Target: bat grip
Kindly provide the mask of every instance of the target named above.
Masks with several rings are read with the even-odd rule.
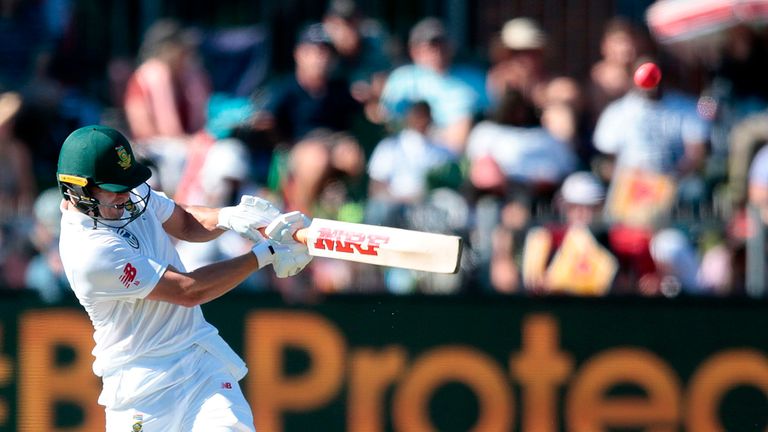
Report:
[[[293,234],[293,238],[298,242],[302,244],[306,245],[308,240],[308,229],[306,228],[300,228]],[[265,232],[265,228],[259,228],[259,232],[266,237],[268,237]]]

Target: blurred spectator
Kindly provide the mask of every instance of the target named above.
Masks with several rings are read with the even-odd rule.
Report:
[[[268,100],[262,111],[257,112],[254,118],[254,127],[259,130],[270,130],[275,133],[277,141],[291,146],[313,130],[322,128],[337,132],[349,130],[355,117],[361,113],[361,104],[352,97],[347,81],[331,77],[335,53],[331,40],[321,24],[311,24],[304,29],[299,36],[294,50],[295,72],[289,77],[277,83],[269,89]]]
[[[0,285],[17,289],[24,288],[24,273],[29,259],[33,252],[28,244],[27,233],[32,223],[32,211],[36,193],[36,184],[33,172],[32,155],[25,143],[19,140],[15,134],[14,122],[22,105],[22,98],[15,92],[0,93]]]
[[[604,295],[608,293],[618,268],[618,262],[610,251],[607,226],[602,223],[600,216],[605,197],[605,188],[599,179],[590,173],[581,171],[569,175],[563,183],[560,192],[560,207],[564,220],[558,223],[552,223],[530,229],[526,237],[522,261],[522,273],[525,286],[527,290],[538,293],[565,293],[579,295]]]
[[[759,212],[763,224],[768,226],[768,146],[763,145],[752,160],[749,166],[748,177],[748,203],[756,208]]]
[[[269,33],[264,25],[232,26],[204,30],[199,46],[199,52],[211,81],[212,93],[246,98],[252,95],[265,80],[270,72],[271,53],[269,47]]]
[[[375,93],[376,88],[381,89],[381,81],[385,80],[393,64],[387,51],[387,36],[381,25],[375,20],[365,17],[359,7],[354,0],[332,0],[323,18],[323,27],[327,33],[336,51],[337,59],[333,74],[350,83],[352,95],[363,104],[373,98],[377,100],[380,95]],[[378,81],[378,85],[373,84]]]
[[[219,207],[237,204],[238,198],[244,194],[265,195],[249,182],[249,174],[250,164],[248,152],[243,143],[233,138],[214,140],[203,156],[202,164],[195,175],[197,187],[190,190],[182,203],[186,205],[194,205]],[[241,255],[252,247],[252,243],[233,232],[226,232],[215,240],[202,243],[179,241],[175,246],[186,268],[192,270],[214,262]],[[238,290],[264,290],[269,284],[268,275],[254,273],[243,282]]]
[[[702,252],[699,273],[697,277],[699,284],[708,290],[708,294],[717,296],[744,295],[745,271],[744,239],[739,237],[730,224],[722,221],[716,224],[716,228],[699,240]]]
[[[592,159],[596,152],[592,143],[592,129],[587,108],[587,102],[580,84],[576,79],[566,76],[557,76],[549,81],[544,91],[544,105],[541,112],[541,124],[557,139],[568,144],[579,160],[580,169],[590,169]]]
[[[379,107],[381,95],[389,73],[394,65],[392,43],[387,33],[379,21],[365,15],[358,4],[353,0],[332,0],[323,18],[323,26],[331,40],[336,53],[335,65],[331,74],[334,78],[343,80],[349,83],[352,96],[363,105],[363,116],[357,116],[349,130],[357,139],[368,157],[375,146],[387,133],[384,117]]]
[[[636,293],[656,295],[660,288],[659,272],[664,273],[656,268],[659,261],[653,259],[650,249],[652,238],[658,226],[666,226],[673,209],[698,211],[710,198],[702,176],[702,169],[706,160],[710,125],[698,113],[695,99],[665,87],[663,80],[660,85],[650,90],[635,89],[608,105],[599,118],[594,135],[595,147],[612,158],[607,170],[600,173],[611,181],[605,212],[612,225],[609,233],[611,249],[620,262],[620,271],[613,291],[619,294]]]
[[[551,197],[564,177],[576,169],[577,157],[568,144],[555,138],[545,129],[539,125],[533,105],[519,91],[510,90],[496,108],[492,117],[477,124],[470,133],[466,154],[469,161],[469,180],[477,197],[473,248],[478,255],[478,264],[481,269],[488,265],[489,280],[479,282],[498,291],[513,292],[519,289],[519,280],[516,256],[522,248],[522,239],[534,213],[538,217],[545,216],[551,205]]]
[[[43,301],[47,303],[57,303],[67,297],[74,298],[62,266],[58,246],[59,240],[61,213],[60,206],[62,201],[61,194],[58,188],[50,188],[40,194],[35,201],[34,208],[34,226],[30,233],[30,241],[38,253],[31,258],[25,272],[25,284],[27,288],[35,290]]]
[[[633,88],[633,81],[634,67],[639,56],[643,54],[640,42],[638,29],[629,21],[621,17],[615,17],[605,24],[600,43],[600,52],[601,58],[590,67],[590,103],[591,121],[595,123],[599,115],[609,103],[623,96]]]
[[[408,109],[413,102],[424,100],[431,106],[435,129],[433,132],[439,142],[443,142],[457,155],[462,155],[474,116],[483,112],[488,105],[483,73],[474,67],[453,64],[453,53],[449,35],[443,23],[438,18],[425,18],[417,23],[411,30],[409,37],[409,53],[413,64],[400,66],[389,75],[382,94],[381,103],[389,122],[402,122]]]
[[[677,184],[677,201],[685,203],[699,203],[707,199],[702,172],[707,155],[710,123],[699,115],[696,100],[684,94],[665,87],[663,80],[658,86],[647,90],[637,88],[607,106],[598,119],[594,134],[595,148],[613,159],[602,174],[611,179],[618,179],[620,174],[636,170],[670,177]]]
[[[545,53],[547,45],[547,36],[536,20],[526,17],[519,17],[507,21],[502,28],[500,35],[501,41],[505,50],[505,55],[488,71],[487,84],[490,96],[494,104],[500,103],[506,93],[511,90],[518,91],[538,108],[544,107],[544,91],[550,75],[545,63]]]
[[[756,236],[746,211],[755,207],[768,225],[768,91],[765,28],[738,26],[728,30],[716,65],[709,65],[712,81],[696,105],[693,98],[670,89],[669,72],[657,90],[645,91],[632,87],[632,69],[648,48],[641,28],[618,16],[605,24],[598,62],[574,66],[589,73],[584,84],[548,69],[548,35],[533,18],[514,18],[503,24],[487,75],[454,59],[449,30],[437,19],[425,19],[412,28],[408,46],[413,63],[393,71],[386,31],[353,0],[330,0],[320,23],[304,28],[294,48],[295,70],[291,77],[244,98],[224,98],[210,105],[208,72],[198,63],[196,34],[169,20],[157,21],[144,37],[137,69],[132,59],[115,57],[109,71],[114,87],[108,100],[125,109],[128,128],[144,154],[157,163],[159,187],[186,204],[230,203],[235,194],[259,190],[269,174],[287,209],[300,209],[317,217],[369,222],[464,235],[470,229],[463,267],[473,273],[448,280],[407,271],[384,272],[335,260],[317,260],[306,274],[279,289],[300,293],[312,288],[320,292],[374,291],[448,293],[466,289],[457,282],[468,276],[472,285],[509,293],[525,288],[537,292],[605,292],[585,285],[559,286],[546,277],[564,244],[576,242],[579,252],[601,248],[615,258],[617,267],[610,294],[741,294],[747,289],[747,243]],[[81,47],[71,2],[7,3],[1,32],[9,42],[1,50],[3,88],[19,89],[0,96],[0,285],[35,288],[44,300],[54,302],[68,292],[60,279],[52,198],[46,190],[35,202],[35,188],[48,188],[61,136],[81,125],[116,119],[87,92],[100,89],[103,56]],[[269,53],[257,50],[266,42],[260,28],[249,27],[216,32],[216,50],[249,47],[219,72],[217,86],[246,95],[269,73]],[[729,219],[681,220],[682,204],[711,200],[709,168],[728,169]],[[562,182],[572,171],[594,168],[601,184],[610,183],[606,203],[579,202]],[[207,249],[180,243],[179,248],[190,269],[245,248],[240,238],[227,238]],[[566,243],[566,234],[577,214],[596,218]],[[696,240],[700,221],[716,226],[718,238]],[[465,174],[469,178],[471,203],[452,190]],[[549,245],[532,268],[527,242]],[[218,103],[234,117],[220,125],[211,107]],[[272,282],[254,278],[245,285],[258,291]],[[637,217],[629,221],[616,217],[619,206]],[[249,72],[239,81],[238,69],[247,56]],[[456,161],[466,155],[469,169],[460,172]],[[116,44],[122,56],[132,37]],[[593,164],[595,155],[607,158],[609,164]],[[680,62],[676,71],[692,72]],[[91,47],[105,44],[92,39]]]
[[[342,132],[333,133],[326,130],[319,129],[308,134],[291,148],[287,161],[287,171],[282,179],[282,186],[285,209],[301,209],[306,214],[317,217],[362,223],[366,184],[364,155],[355,137]],[[281,279],[274,281],[279,291],[288,299],[308,301],[308,297],[316,294],[348,291],[356,286],[367,291],[377,290],[381,283],[369,277],[377,272],[372,268],[338,260],[320,259],[310,264],[308,272],[304,272],[298,277]],[[360,277],[365,282],[361,286]]]
[[[661,294],[667,297],[673,297],[683,292],[692,295],[702,295],[707,293],[707,289],[700,283],[700,258],[696,249],[687,236],[680,229],[670,228],[665,228],[654,234],[650,244],[650,251],[657,269],[655,277],[656,285],[645,283],[641,285],[641,293],[645,295]]]
[[[719,85],[725,86],[729,96],[735,104],[740,105],[736,108],[743,114],[763,108],[768,104],[768,84],[764,78],[768,73],[768,45],[766,45],[764,30],[757,30],[745,24],[734,27],[728,30],[725,43],[721,50],[721,57],[719,63],[715,68],[713,80]]]
[[[741,207],[747,202],[748,194],[748,186],[751,182],[749,172],[753,170],[763,170],[766,162],[761,161],[755,165],[754,158],[768,141],[768,110],[760,113],[753,114],[740,121],[731,128],[728,139],[729,154],[728,159],[728,193],[731,204],[737,207]]]
[[[189,30],[184,28],[175,21],[161,20],[152,25],[145,34],[139,54],[142,62],[129,80],[124,102],[127,117],[133,138],[140,141],[160,137],[183,138],[199,131],[205,126],[205,108],[209,94],[207,74],[201,68],[196,57],[196,36]]]
[[[318,139],[318,130],[322,136],[329,133],[349,131],[356,117],[361,115],[361,104],[352,97],[347,81],[331,77],[331,70],[335,54],[330,38],[321,24],[310,24],[299,35],[294,51],[295,73],[272,88],[269,100],[263,110],[256,113],[253,120],[254,129],[271,131],[277,143],[281,143],[272,160],[273,170],[278,175],[273,185],[283,188],[286,209],[300,209],[310,215],[329,173],[334,170],[330,142],[323,138]],[[357,141],[353,139],[354,145],[348,146],[350,159],[360,159],[364,157]],[[353,162],[362,169],[364,161]]]
[[[463,181],[455,154],[429,136],[428,131],[432,121],[430,107],[427,102],[419,101],[412,104],[406,113],[405,127],[402,131],[381,141],[375,148],[368,165],[368,172],[371,180],[366,210],[366,223],[448,234],[464,235],[468,226],[470,209],[467,202],[456,190]],[[389,293],[403,294],[416,292],[438,294],[456,293],[464,288],[462,275],[440,275],[392,268],[383,270],[384,284]]]
[[[365,158],[357,140],[353,136],[343,133],[332,133],[326,130],[316,130],[297,143],[289,152],[286,169],[281,185],[285,202],[285,208],[295,210],[299,209],[306,214],[316,216],[319,211],[326,217],[337,215],[345,203],[364,201],[364,183]]]
[[[141,63],[128,81],[124,100],[125,112],[132,138],[137,142],[138,152],[152,159],[159,168],[160,186],[166,193],[173,195],[187,156],[187,143],[190,137],[204,128],[206,108],[209,96],[210,84],[206,73],[199,62],[196,51],[197,37],[192,31],[171,20],[159,20],[146,31],[140,50]]]
[[[738,201],[744,198],[744,174],[750,158],[755,152],[750,143],[740,138],[753,127],[745,125],[739,126],[740,122],[752,114],[765,110],[768,105],[768,84],[763,77],[768,76],[768,32],[763,28],[753,28],[746,24],[733,27],[725,32],[724,44],[719,49],[719,58],[713,69],[711,83],[703,92],[706,101],[712,106],[710,114],[713,118],[711,171],[717,174],[721,174],[726,163],[730,164],[729,176],[736,176],[730,186],[736,186],[734,200]],[[737,133],[736,138],[731,134],[732,130]],[[747,130],[736,132],[736,128]]]
[[[248,99],[215,94],[209,100],[206,126],[204,130],[189,139],[186,162],[174,198],[178,202],[195,205],[231,205],[219,203],[234,197],[220,196],[222,192],[217,192],[212,196],[213,188],[221,188],[227,178],[237,180],[235,187],[245,186],[252,177],[252,172],[255,166],[245,144],[234,135],[240,126],[247,124],[254,111],[253,106]],[[212,168],[209,161],[209,156],[223,164],[219,169],[222,175],[212,177],[204,170]],[[257,166],[265,171],[267,162],[263,162]],[[232,193],[237,193],[237,188],[224,188]],[[223,142],[222,146],[216,145]],[[207,183],[213,180],[213,184]]]
[[[50,22],[46,22],[46,2],[33,2],[7,1],[2,3],[2,10],[0,10],[0,37],[5,42],[0,47],[0,88],[17,88],[25,83],[33,70],[37,53],[59,35],[54,34],[55,30]],[[66,12],[56,18],[65,19]]]
[[[30,216],[36,193],[36,183],[34,175],[32,154],[26,145],[16,137],[14,128],[16,116],[22,104],[21,96],[13,91],[0,94],[0,222],[7,222],[19,217]]]
[[[436,142],[427,135],[432,121],[430,106],[424,100],[412,104],[406,115],[405,128],[396,135],[385,139],[377,145],[368,164],[368,172],[371,179],[367,217],[369,223],[379,225],[402,226],[404,222],[400,219],[406,206],[422,202],[427,196],[428,178],[430,171],[456,161],[455,155],[442,144]]]
[[[23,102],[21,109],[14,119],[14,135],[27,146],[32,156],[32,172],[38,187],[43,189],[56,185],[56,178],[50,174],[55,171],[61,142],[73,129],[88,124],[94,124],[100,121],[103,108],[93,95],[85,91],[95,84],[87,79],[91,64],[76,62],[56,50],[51,52],[43,51],[37,56],[34,71],[27,76],[27,81],[19,89]]]
[[[542,198],[547,202],[564,177],[576,169],[577,157],[568,144],[557,139],[549,132],[539,125],[533,106],[519,91],[511,90],[505,96],[491,119],[480,122],[473,128],[468,141],[467,153],[470,163],[470,171],[475,173],[479,168],[475,165],[486,163],[489,156],[497,164],[503,174],[506,185],[512,188],[514,194],[524,196],[527,201]]]
[[[251,153],[244,142],[235,136],[238,129],[249,122],[254,110],[253,105],[245,98],[229,97],[221,93],[212,95],[208,105],[207,123],[204,131],[193,136],[189,141],[189,153],[175,198],[177,202],[186,205],[220,207],[237,204],[240,196],[245,195],[261,196],[277,202],[274,197],[269,197],[269,192],[254,181],[253,172],[256,166],[253,162]],[[186,268],[193,269],[218,261],[239,255],[253,247],[249,241],[234,233],[227,232],[213,241],[202,243],[179,241],[175,245]],[[270,286],[271,279],[265,274],[254,273],[243,282],[238,290],[262,291]]]

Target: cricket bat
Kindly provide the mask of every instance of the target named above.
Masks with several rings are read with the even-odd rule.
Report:
[[[307,245],[310,255],[385,266],[440,273],[458,273],[462,248],[462,239],[458,236],[447,235],[395,228],[314,218],[309,227],[300,229],[293,235],[298,241]]]

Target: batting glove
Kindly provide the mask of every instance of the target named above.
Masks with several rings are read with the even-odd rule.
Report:
[[[217,228],[223,229],[232,230],[244,237],[255,242],[263,238],[258,231],[259,228],[263,228],[282,214],[270,201],[257,197],[248,195],[244,195],[237,206],[224,207],[219,210]]]
[[[278,278],[284,278],[296,275],[313,259],[308,253],[307,247],[299,243],[295,242],[291,244],[281,244],[273,240],[264,238],[259,234],[260,239],[256,240],[256,244],[253,246],[252,251],[257,258],[259,265],[259,269],[271,264]]]
[[[308,254],[308,249],[305,245],[295,242],[288,244],[283,244],[268,240],[272,244],[276,251],[273,264],[273,268],[278,278],[284,278],[296,275],[306,267],[311,261],[313,257]]]
[[[280,215],[270,222],[264,233],[271,239],[283,244],[287,244],[291,245],[297,243],[293,236],[298,229],[307,227],[311,224],[311,219],[299,211],[294,211]]]

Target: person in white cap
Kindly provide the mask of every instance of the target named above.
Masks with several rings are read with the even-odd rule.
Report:
[[[489,94],[493,103],[501,99],[508,90],[515,90],[519,91],[539,108],[543,107],[545,87],[549,79],[549,74],[546,69],[545,58],[547,47],[547,35],[535,19],[527,17],[517,17],[506,22],[502,28],[499,36],[503,50],[502,60],[489,69],[487,77],[487,86]]]
[[[605,188],[599,179],[594,175],[588,172],[580,171],[572,174],[567,177],[560,188],[560,192],[563,204],[566,222],[568,224],[579,224],[585,226],[589,226],[598,220],[602,205],[605,199]]]
[[[564,221],[530,229],[526,237],[523,253],[522,273],[524,286],[531,292],[567,292],[573,294],[606,294],[617,268],[617,263],[608,250],[607,230],[601,224],[600,214],[605,198],[605,188],[596,176],[588,172],[577,172],[568,176],[560,188],[561,207]],[[556,280],[567,274],[571,279],[571,283],[566,286]]]

